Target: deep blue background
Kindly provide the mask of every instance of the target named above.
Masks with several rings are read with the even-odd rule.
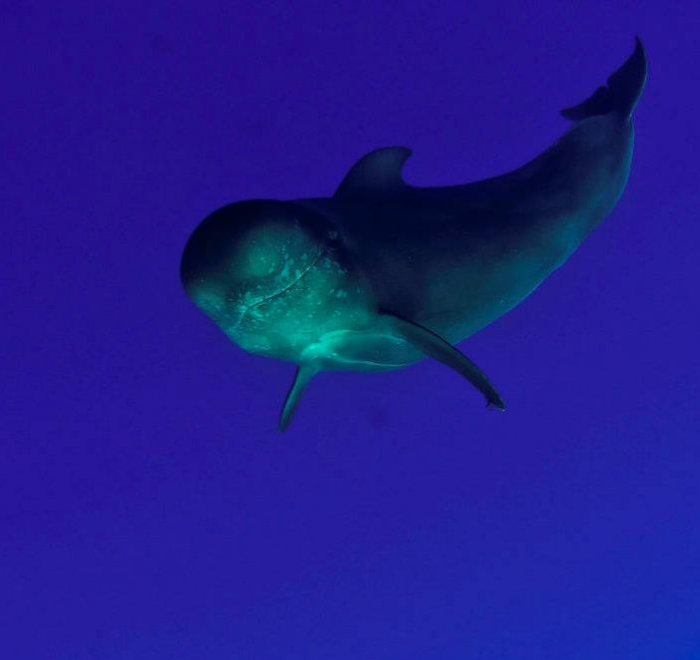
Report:
[[[694,660],[700,658],[700,437],[697,289],[700,228],[697,2],[323,2],[107,2],[2,3],[0,138],[2,430],[0,449],[0,657],[8,660],[275,659]],[[457,183],[500,173],[526,162],[567,128],[557,111],[588,96],[632,51],[635,32],[645,41],[650,63],[649,83],[636,113],[637,143],[628,189],[610,218],[529,300],[462,345],[496,383],[510,407],[504,415],[484,410],[481,397],[455,374],[431,361],[387,374],[324,373],[311,384],[289,433],[278,435],[275,423],[293,368],[240,351],[185,298],[178,279],[179,255],[190,232],[209,211],[238,198],[330,195],[354,160],[374,147],[399,144],[415,149],[405,177],[416,185]]]

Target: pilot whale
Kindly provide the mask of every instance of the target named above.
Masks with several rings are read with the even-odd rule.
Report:
[[[262,199],[240,201],[222,207],[204,219],[189,238],[181,258],[180,277],[187,295],[233,342],[248,352],[296,363],[296,372],[279,417],[279,430],[287,428],[308,381],[320,370],[382,371],[404,367],[428,356],[458,371],[484,395],[488,404],[504,410],[504,401],[479,367],[454,346],[516,306],[570,257],[582,241],[613,209],[626,186],[633,150],[632,113],[642,93],[647,77],[647,61],[641,41],[637,38],[633,54],[586,100],[560,112],[572,123],[568,130],[544,152],[515,170],[499,176],[462,185],[419,187],[405,183],[401,169],[412,151],[404,147],[386,147],[369,152],[351,168],[333,196],[282,201]]]

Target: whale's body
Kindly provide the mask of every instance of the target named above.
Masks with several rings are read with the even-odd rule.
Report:
[[[633,54],[588,100],[561,113],[575,122],[561,138],[526,165],[501,176],[463,185],[418,188],[404,183],[400,171],[411,150],[401,147],[382,148],[368,154],[351,169],[333,197],[295,200],[284,202],[256,200],[229,205],[209,216],[193,234],[184,252],[181,271],[187,293],[239,345],[248,351],[295,362],[299,367],[280,419],[282,429],[288,424],[305,385],[319,369],[381,370],[399,368],[430,355],[456,369],[485,394],[487,401],[503,409],[503,401],[481,371],[453,346],[517,305],[572,254],[585,237],[609,214],[625,189],[632,157],[634,133],[631,116],[646,81],[646,59],[639,39]]]

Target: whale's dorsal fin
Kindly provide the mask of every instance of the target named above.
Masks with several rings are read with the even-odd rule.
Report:
[[[409,148],[397,146],[381,148],[370,152],[357,161],[348,172],[333,197],[346,197],[391,192],[408,187],[402,176],[402,169],[405,162],[413,152]]]

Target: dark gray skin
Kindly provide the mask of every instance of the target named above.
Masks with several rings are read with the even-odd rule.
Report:
[[[400,147],[381,148],[366,155],[350,171],[333,197],[288,201],[256,200],[228,205],[208,217],[192,235],[183,254],[181,273],[186,292],[238,345],[251,352],[294,362],[299,366],[280,418],[280,429],[287,427],[306,384],[317,371],[331,369],[374,371],[403,367],[429,355],[458,371],[484,394],[488,403],[504,410],[503,401],[484,374],[453,345],[484,327],[527,297],[551,272],[563,264],[585,238],[612,210],[626,187],[633,149],[632,113],[646,82],[646,58],[639,38],[632,56],[588,100],[561,113],[575,123],[549,148],[524,166],[501,176],[469,184],[443,187],[412,187],[402,180],[401,169],[411,150]]]

